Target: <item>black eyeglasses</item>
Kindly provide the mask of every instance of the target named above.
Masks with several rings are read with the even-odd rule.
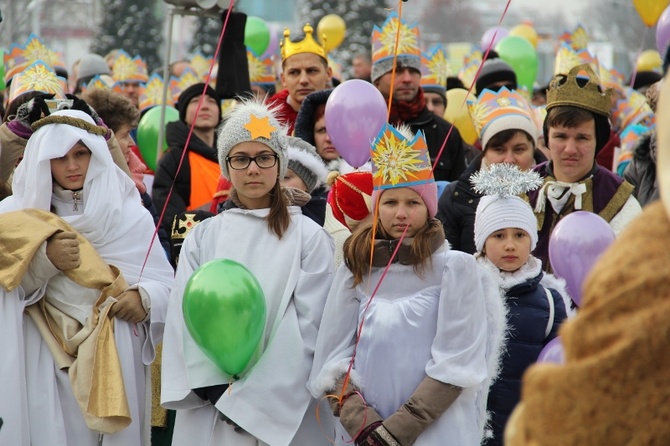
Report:
[[[252,161],[255,162],[258,167],[262,169],[267,169],[275,166],[278,158],[276,154],[263,154],[255,157],[243,156],[237,156],[227,157],[226,160],[230,167],[235,170],[242,170],[247,169],[250,165]]]

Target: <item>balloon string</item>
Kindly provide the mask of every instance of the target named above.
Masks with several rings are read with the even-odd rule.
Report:
[[[321,423],[320,414],[320,406],[321,405],[317,404],[316,409],[316,419],[322,434],[325,436],[329,443],[334,444],[335,444],[335,438],[331,438],[329,433],[325,432]],[[332,394],[328,394],[323,397],[318,401],[320,402],[324,400],[324,399],[337,398],[339,398],[337,396]]]
[[[388,104],[387,118],[387,122],[389,121],[391,112],[392,102],[394,90],[397,58],[401,28],[402,26],[401,22],[402,18],[402,1],[400,1],[398,7],[398,23],[394,45],[393,60],[393,65],[391,73],[390,88]]]
[[[155,228],[153,235],[140,272],[138,282],[142,277],[143,273],[149,258],[150,253],[166,212],[178,175],[180,171],[195,127],[196,119],[194,118],[190,126],[178,165],[168,192],[165,203],[160,213],[158,224]],[[217,44],[207,75],[204,88],[196,107],[195,113],[195,117],[197,117],[204,101],[211,77],[214,65],[218,59],[218,55],[221,47],[223,38],[225,33],[230,15],[234,6],[235,0],[230,0],[228,9]],[[165,104],[160,106],[165,106]]]
[[[652,27],[645,27],[637,52],[636,56],[636,60],[638,59],[641,54],[643,50],[644,46],[648,33],[651,28]],[[633,72],[631,76],[630,87],[633,88],[637,76],[638,70],[638,65],[636,62]]]
[[[492,38],[489,43],[485,52],[482,58],[482,61],[469,88],[468,89],[464,99],[459,109],[465,106],[468,97],[471,93],[473,88],[474,87],[482,69],[484,63],[487,59],[497,35],[498,29],[496,29]],[[455,126],[452,122],[452,124],[448,131],[432,166],[431,170],[431,174],[434,174],[434,171],[438,164],[438,160],[441,158],[449,138]],[[508,11],[511,1],[512,0],[508,0],[503,12],[498,23],[499,27]]]

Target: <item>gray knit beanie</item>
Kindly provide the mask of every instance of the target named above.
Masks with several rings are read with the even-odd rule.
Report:
[[[371,76],[371,80],[374,84],[380,77],[393,70],[393,57],[386,58],[374,63],[372,66]],[[421,59],[418,57],[409,56],[403,55],[405,56],[398,55],[396,59],[396,69],[404,68],[406,67],[415,69],[420,72],[421,70]]]
[[[485,88],[494,89],[490,86],[497,82],[505,82],[509,83],[508,89],[514,90],[518,87],[516,74],[511,66],[502,59],[488,59],[482,64],[479,76],[476,82],[475,88],[477,97]]]
[[[315,147],[299,138],[289,136],[287,145],[288,163],[288,168],[301,178],[307,187],[309,193],[313,192],[315,189],[325,182],[328,171],[322,159],[316,151]]]
[[[276,119],[276,111],[261,102],[254,100],[249,100],[241,103],[232,109],[224,119],[224,123],[219,132],[217,142],[219,163],[223,176],[230,179],[227,160],[230,152],[236,145],[249,141],[255,141],[266,145],[278,156],[279,166],[279,178],[283,178],[287,168],[287,158],[286,149],[287,129]]]

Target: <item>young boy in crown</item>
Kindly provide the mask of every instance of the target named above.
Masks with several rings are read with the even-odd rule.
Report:
[[[567,76],[559,75],[551,81],[548,91],[547,115],[543,127],[544,137],[550,152],[550,161],[539,165],[535,170],[544,178],[542,187],[527,194],[538,221],[539,239],[534,253],[543,263],[545,270],[551,271],[548,253],[549,238],[554,227],[561,218],[575,211],[586,211],[596,213],[608,222],[616,234],[620,233],[627,224],[641,212],[641,207],[632,194],[633,186],[595,162],[595,156],[608,142],[610,134],[609,120],[611,104],[610,100],[611,90],[601,91],[599,78],[587,63],[572,68]]]
[[[332,75],[332,71],[328,64],[324,42],[325,36],[319,38],[321,44],[313,38],[313,29],[310,24],[306,24],[303,29],[305,36],[303,40],[295,42],[290,40],[290,31],[286,28],[281,46],[282,66],[281,83],[284,88],[269,99],[270,106],[278,108],[278,117],[280,122],[288,127],[288,133],[292,134],[299,109],[303,101],[308,94],[328,88]]]

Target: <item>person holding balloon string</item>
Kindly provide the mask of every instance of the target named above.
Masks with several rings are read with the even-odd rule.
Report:
[[[309,387],[314,397],[327,398],[333,412],[339,419],[336,429],[335,445],[355,444],[360,445],[480,445],[486,422],[485,406],[489,383],[494,379],[505,330],[503,302],[493,278],[476,264],[475,257],[449,249],[440,222],[434,218],[437,206],[437,188],[432,173],[424,136],[421,132],[414,137],[407,126],[397,130],[385,123],[371,146],[375,187],[372,198],[374,221],[362,222],[344,244],[344,264],[338,270],[324,310]]]
[[[325,300],[332,280],[332,241],[325,231],[302,213],[289,190],[281,187],[279,179],[283,178],[287,167],[286,128],[280,124],[274,110],[256,102],[246,100],[230,111],[221,130],[218,144],[221,173],[233,183],[231,198],[234,207],[201,222],[188,234],[182,246],[168,314],[163,354],[162,406],[177,410],[173,440],[173,444],[298,445],[327,445],[328,441],[321,429],[329,433],[330,418],[322,415],[318,423],[316,419],[316,404],[306,387]],[[236,262],[258,280],[266,315],[261,320],[258,344],[249,343],[243,321],[248,313],[259,314],[248,309],[244,295],[239,303],[226,293],[238,285],[235,274],[224,277],[218,274],[199,281],[197,271],[212,262]],[[234,319],[232,337],[219,338],[216,334],[222,316]],[[196,321],[187,318],[204,299],[214,300],[205,317]],[[194,296],[186,293],[190,279],[213,292]],[[225,345],[231,349],[219,351]]]
[[[174,217],[184,212],[208,207],[216,191],[220,176],[220,171],[216,146],[216,129],[221,121],[220,97],[212,87],[199,82],[189,87],[180,94],[177,104],[179,119],[166,125],[166,140],[168,149],[160,159],[157,166],[152,189],[152,197],[158,210],[166,208],[161,224],[166,232],[170,234]],[[193,128],[188,147],[185,146],[191,126]],[[201,100],[202,104],[196,117],[195,113]],[[168,194],[173,187],[172,193],[168,199]],[[187,151],[182,161],[183,151]]]
[[[499,163],[513,164],[525,171],[547,160],[537,147],[538,129],[527,101],[516,91],[502,87],[497,91],[484,89],[477,99],[468,101],[468,108],[476,129],[480,136],[483,151],[467,168],[458,180],[450,183],[439,198],[437,217],[443,224],[444,230],[452,249],[474,254],[476,250],[474,232],[476,209],[482,194],[476,191],[471,181],[472,174],[484,171]]]
[[[537,225],[535,217],[528,203],[516,195],[540,187],[542,181],[536,172],[520,170],[518,166],[501,163],[475,173],[471,180],[476,191],[483,194],[477,207],[474,236],[477,251],[475,255],[478,263],[495,277],[504,293],[504,300],[507,311],[507,337],[505,345],[505,354],[501,355],[500,374],[489,390],[487,408],[490,414],[491,434],[484,443],[488,446],[502,445],[504,428],[511,413],[521,396],[521,379],[525,370],[536,361],[546,345],[557,337],[558,329],[570,312],[571,302],[564,282],[550,274],[543,273],[541,262],[531,254],[537,242]]]
[[[559,220],[572,212],[583,210],[596,213],[606,220],[617,235],[629,222],[641,212],[641,207],[632,194],[633,187],[627,182],[608,170],[599,166],[595,160],[597,154],[607,143],[610,133],[610,90],[601,91],[599,78],[587,63],[572,68],[567,76],[559,75],[552,79],[548,93],[547,115],[542,126],[546,144],[550,151],[551,160],[534,168],[543,179],[542,188],[526,194],[538,220],[539,240],[533,255],[541,260],[546,271],[552,271],[548,250],[550,235]]]
[[[0,374],[3,398],[0,409],[7,422],[2,436],[9,444],[96,445],[148,445],[146,434],[149,421],[146,397],[150,380],[147,367],[154,359],[156,345],[161,341],[173,274],[171,266],[154,237],[155,226],[150,215],[142,205],[135,183],[113,163],[105,138],[110,129],[100,125],[86,112],[74,109],[57,111],[33,123],[25,154],[13,177],[13,195],[0,202],[0,215],[5,253],[2,257],[2,337],[4,354],[16,360],[6,362]]]

